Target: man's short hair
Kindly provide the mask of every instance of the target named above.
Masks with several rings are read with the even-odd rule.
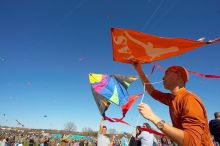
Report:
[[[189,74],[187,69],[181,66],[169,66],[171,67],[167,68],[165,72],[170,71],[176,72],[176,73],[180,74],[182,78],[185,83],[189,80]]]
[[[105,127],[104,125],[103,128],[107,129],[106,125]]]
[[[215,118],[220,118],[220,112],[215,112],[214,114]]]

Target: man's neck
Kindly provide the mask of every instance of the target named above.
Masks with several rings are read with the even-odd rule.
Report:
[[[185,86],[179,87],[180,86],[176,86],[172,91],[171,89],[171,93],[174,95],[177,95],[180,90],[181,89]]]

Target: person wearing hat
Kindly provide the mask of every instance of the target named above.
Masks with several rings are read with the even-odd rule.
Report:
[[[144,103],[139,104],[138,107],[139,111],[142,115],[142,116],[150,121],[167,136],[174,141],[179,145],[188,146],[212,146],[211,138],[209,132],[208,120],[206,111],[204,106],[200,98],[193,93],[189,91],[185,88],[186,84],[189,79],[188,71],[184,67],[180,66],[172,66],[167,69],[163,78],[163,82],[164,88],[170,91],[172,93],[164,93],[155,89],[146,76],[142,69],[141,63],[138,62],[133,64],[135,69],[138,73],[142,82],[144,85],[147,92],[155,99],[164,104],[168,106],[172,122],[173,127],[167,123],[154,113],[148,105]]]

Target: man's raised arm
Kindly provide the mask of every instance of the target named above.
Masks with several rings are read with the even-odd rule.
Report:
[[[145,91],[147,91],[151,96],[152,91],[155,90],[153,86],[146,76],[142,68],[142,66],[140,62],[135,62],[137,63],[133,63],[133,65],[135,69],[139,75],[140,78],[142,82],[145,87]]]
[[[102,117],[100,124],[99,130],[99,134],[101,134],[103,130],[103,128],[104,118]]]

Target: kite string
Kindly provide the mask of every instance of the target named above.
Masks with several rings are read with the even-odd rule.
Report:
[[[148,18],[147,23],[146,21],[142,29],[144,31],[146,28],[150,23],[150,22],[154,16],[160,8],[162,5],[164,1],[165,0],[161,0],[158,7],[153,11],[152,15]]]
[[[146,84],[153,84],[162,83],[164,81],[162,80],[159,81],[151,83],[143,83]]]
[[[140,103],[142,103],[145,95],[145,82],[144,84],[144,89]],[[136,128],[139,122],[140,118],[140,112],[136,122],[135,127]]]
[[[140,103],[142,103],[145,96],[146,88],[146,84],[155,84],[163,82],[163,80],[162,80],[160,81],[159,81],[151,83],[144,83],[144,89]],[[138,124],[140,119],[140,118],[140,112],[136,122],[135,127],[135,129]]]

